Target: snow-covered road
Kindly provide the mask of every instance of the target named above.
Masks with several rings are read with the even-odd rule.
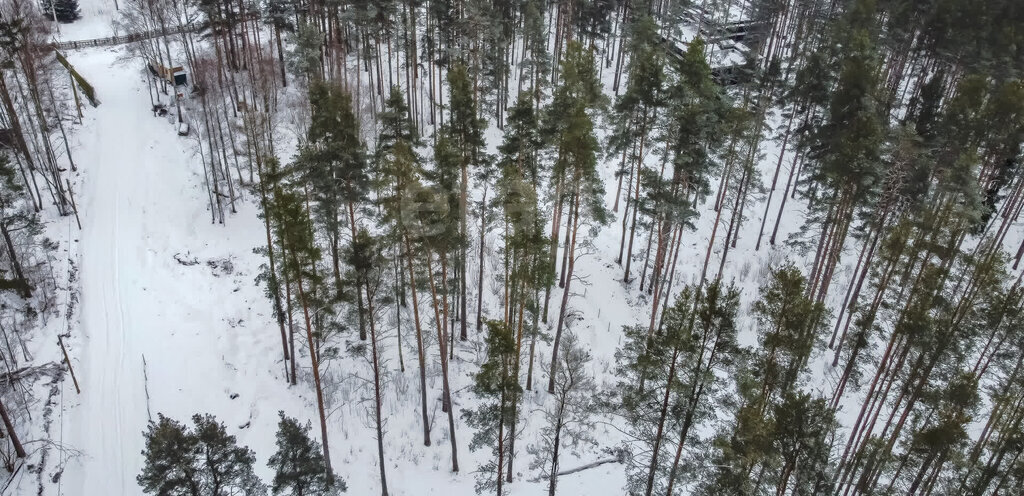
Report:
[[[78,198],[83,227],[80,252],[81,302],[80,327],[72,331],[71,348],[83,393],[65,404],[64,443],[85,453],[70,461],[61,484],[63,495],[140,495],[135,479],[142,466],[143,431],[149,419],[161,412],[183,421],[196,412],[213,412],[229,426],[242,426],[252,417],[259,395],[257,384],[275,380],[269,353],[260,349],[265,340],[250,336],[250,327],[262,332],[268,319],[245,298],[253,291],[237,292],[241,286],[253,287],[245,253],[259,243],[259,225],[255,215],[240,216],[249,221],[227,226],[212,225],[204,202],[202,164],[192,153],[194,143],[176,135],[174,123],[153,116],[139,63],[119,61],[120,50],[96,49],[70,53],[68,58],[96,88],[102,105],[87,111],[85,121],[75,137],[79,142],[76,158],[82,171]],[[196,262],[195,266],[180,263],[175,257]],[[275,420],[275,410],[265,416],[268,422]],[[240,261],[229,252],[242,253]]]
[[[81,481],[69,480],[69,487],[81,488],[83,494],[128,494],[132,476],[139,469],[132,456],[142,448],[139,433],[147,420],[145,403],[136,400],[144,396],[141,347],[151,336],[152,326],[136,307],[141,279],[147,273],[144,247],[147,224],[163,225],[154,204],[170,188],[153,188],[169,172],[151,159],[153,144],[146,139],[152,126],[164,126],[141,107],[133,78],[125,78],[121,71],[109,71],[106,78],[102,71],[89,71],[104,103],[92,113],[81,133],[82,150],[79,154],[86,176],[80,196],[83,215],[81,252],[82,268],[81,328],[84,339],[79,368],[84,389],[77,415],[80,419],[67,427],[71,445],[87,447],[82,470],[68,475],[80,475]]]

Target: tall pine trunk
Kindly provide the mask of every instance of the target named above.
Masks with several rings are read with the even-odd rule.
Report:
[[[443,395],[442,399],[443,409],[447,413],[449,424],[449,434],[452,451],[452,472],[459,472],[453,407],[451,397],[449,378],[447,350],[447,340],[445,334],[447,315],[442,319],[439,314],[436,284],[433,277],[432,260],[432,253],[427,249],[427,257],[429,278],[435,309],[435,316],[437,323],[437,331],[442,371]]]
[[[416,282],[412,259],[413,255],[411,244],[408,238],[408,234],[403,236],[407,253],[405,257],[408,269],[415,327],[418,359],[419,365],[420,388],[422,421],[423,425],[424,445],[431,446],[429,419],[427,408],[426,377],[426,366],[422,332],[419,313],[419,302],[416,289]]]
[[[382,420],[381,410],[382,406],[381,397],[381,388],[380,369],[378,345],[373,308],[373,296],[370,290],[369,283],[365,280],[363,285],[366,291],[366,295],[368,308],[373,372],[374,376],[375,410],[375,415],[380,477],[382,496],[388,496],[387,481],[386,477]]]
[[[557,375],[558,359],[558,353],[560,340],[565,324],[565,320],[571,288],[575,258],[575,251],[579,226],[579,204],[578,197],[580,193],[580,188],[578,184],[573,195],[575,199],[573,211],[571,213],[572,237],[567,248],[569,252],[568,265],[568,271],[564,288],[557,327],[552,349],[552,356],[549,374],[548,392],[553,394]]]
[[[301,277],[296,280],[299,293],[300,302],[303,309],[306,326],[307,340],[313,372],[321,430],[322,440],[322,445],[326,472],[329,480],[333,480],[333,470],[331,465],[329,448],[325,407],[319,367],[319,359],[315,349],[311,321],[308,307],[308,303]]]

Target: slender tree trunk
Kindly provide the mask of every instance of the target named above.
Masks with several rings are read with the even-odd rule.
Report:
[[[461,225],[460,256],[458,272],[459,296],[459,304],[460,340],[464,341],[468,338],[467,331],[467,282],[466,278],[467,270],[468,240],[468,213],[467,209],[468,191],[468,167],[465,163],[462,168],[462,190],[460,199]],[[452,351],[454,353],[454,345]]]
[[[483,323],[482,314],[482,306],[484,282],[484,265],[485,245],[486,217],[485,213],[487,197],[487,189],[485,184],[481,206],[480,220],[479,259],[478,284],[476,328],[477,332],[481,332]]]
[[[515,453],[516,429],[519,413],[518,406],[520,399],[520,395],[513,393],[511,400],[511,413],[509,437],[509,450],[507,466],[507,474],[506,481],[510,483],[513,482],[513,469]],[[518,323],[516,326],[516,344],[515,361],[512,367],[512,376],[518,387],[521,359],[523,322],[525,313],[525,304],[519,304],[519,310]],[[520,293],[525,293],[525,288],[521,289]]]
[[[557,258],[559,229],[563,204],[564,204],[563,195],[563,179],[559,178],[556,185],[555,198],[555,209],[552,216],[552,221],[550,253],[550,262],[551,266],[550,270],[554,271],[556,266]],[[547,324],[548,311],[550,299],[551,286],[549,284],[545,289],[543,316],[543,321]]]
[[[363,298],[363,290],[360,282],[357,281],[357,286],[356,290],[357,298],[357,308],[359,327],[359,339],[364,342],[367,338],[365,320],[365,308]],[[349,223],[352,239],[356,239],[357,229],[355,215],[355,211],[353,202],[348,202],[347,205]]]
[[[565,249],[563,252],[563,256],[559,280],[559,287],[565,288],[566,271],[569,257],[569,250]],[[572,224],[571,220],[567,217],[565,237],[566,241],[570,240],[571,234]],[[574,209],[574,203],[577,199],[574,197],[570,197],[569,202],[569,206],[568,211],[570,216]]]
[[[374,377],[375,407],[375,415],[380,477],[382,496],[388,496],[386,473],[385,466],[383,433],[381,409],[382,407],[381,396],[381,388],[379,354],[377,342],[376,329],[373,308],[373,296],[370,290],[369,281],[363,281],[367,299],[373,369]]]
[[[326,414],[321,382],[319,367],[319,359],[315,349],[312,328],[307,299],[301,277],[296,280],[306,325],[307,339],[314,378],[318,409],[320,419],[322,439],[322,445],[326,470],[328,479],[333,481],[333,470],[331,465],[327,431],[327,427]]]
[[[625,250],[626,228],[630,213],[630,208],[636,208],[635,203],[628,198],[632,191],[635,172],[635,163],[632,162],[626,190],[627,197],[625,203],[621,227],[620,248],[616,261],[621,267]]]
[[[288,361],[290,357],[289,352],[285,327],[285,311],[281,301],[281,296],[276,267],[276,263],[274,251],[274,245],[270,228],[271,214],[267,212],[267,198],[265,186],[262,177],[259,184],[259,189],[261,196],[261,202],[264,213],[264,223],[267,242],[267,252],[270,276],[268,281],[272,288],[273,304],[281,335],[285,368],[285,374],[286,382],[290,382],[288,374]]]
[[[452,471],[457,473],[459,471],[453,407],[452,403],[449,379],[447,349],[447,342],[445,334],[445,325],[441,319],[438,319],[437,330],[442,369],[443,397],[442,401],[448,416],[449,424],[449,432],[452,451]],[[436,289],[433,278],[432,261],[432,255],[428,249],[427,254],[429,277],[432,293],[434,296],[435,314],[437,314]],[[443,319],[446,321],[447,317]]]
[[[282,272],[284,276],[285,293],[285,309],[287,317],[289,338],[290,363],[291,379],[291,385],[297,385],[297,372],[295,345],[295,328],[293,318],[292,300],[291,291],[291,286],[287,270]]]
[[[793,159],[785,188],[783,193],[782,198],[771,235],[768,242],[773,246],[775,245],[779,228],[786,203],[790,196],[789,192],[794,179],[796,171],[803,159],[803,155],[798,152],[795,155]]]
[[[539,312],[537,311],[539,308],[539,289],[536,289],[534,295],[534,309],[531,336],[526,384],[526,390],[533,390],[532,385],[537,334],[539,333]]]
[[[623,281],[628,284],[630,281],[630,269],[632,258],[632,253],[636,227],[637,221],[637,214],[639,209],[640,199],[640,179],[639,175],[642,170],[642,157],[643,139],[641,139],[640,150],[637,162],[636,170],[637,176],[635,182],[635,192],[634,201],[632,207],[632,218],[628,245],[625,256],[625,265]]]
[[[22,458],[26,458],[26,452],[15,430],[7,411],[2,402],[2,398],[0,398],[0,419],[1,419],[14,447],[17,457]]]
[[[763,215],[758,237],[755,246],[755,251],[759,250],[764,232],[769,210],[783,162],[790,135],[793,119],[792,113],[788,122],[776,167],[774,173],[768,196],[765,203],[765,211]]]
[[[554,436],[552,450],[552,455],[550,469],[548,493],[549,496],[555,496],[558,476],[560,441],[561,432],[563,425],[561,415],[556,421],[554,432]]]
[[[625,176],[625,172],[622,169],[624,168],[627,152],[624,147],[619,169],[615,200],[614,200],[612,212],[617,213],[618,211],[622,189],[623,177]]]
[[[427,405],[425,352],[424,351],[422,332],[418,307],[419,303],[416,286],[415,272],[413,266],[413,251],[407,234],[403,234],[406,250],[406,259],[409,277],[415,327],[418,359],[419,361],[419,374],[421,386],[420,390],[422,419],[424,440],[424,446],[431,446],[430,432],[430,428]]]
[[[567,309],[571,288],[575,258],[575,250],[579,224],[579,201],[574,201],[575,206],[573,210],[571,222],[573,227],[571,240],[568,247],[569,252],[569,265],[566,283],[564,288],[557,327],[552,349],[552,355],[551,366],[549,372],[549,377],[548,392],[553,394],[557,374],[558,360],[558,352],[561,334],[564,328]],[[578,197],[579,193],[579,185],[577,185],[574,196]]]
[[[645,492],[645,496],[651,496],[653,492],[657,470],[661,445],[663,440],[665,423],[669,408],[669,404],[672,391],[677,361],[680,350],[677,346],[673,351],[667,377],[667,381],[660,411],[659,418],[655,435],[650,464],[649,465]]]
[[[496,496],[504,496],[503,489],[503,484],[504,480],[503,476],[504,460],[505,452],[504,439],[505,435],[504,430],[505,425],[504,418],[504,414],[506,406],[506,394],[505,389],[503,386],[500,394],[498,422],[497,449],[498,456],[497,463],[496,486]],[[507,370],[502,370],[503,375],[507,374]]]
[[[287,87],[286,70],[286,65],[284,56],[282,39],[281,34],[281,30],[275,26],[275,35],[277,48],[279,57],[280,67],[280,75],[283,87]]]
[[[12,269],[17,279],[22,283],[19,290],[23,297],[27,298],[31,296],[31,288],[25,276],[8,227],[5,221],[0,220],[0,233],[4,239]]]

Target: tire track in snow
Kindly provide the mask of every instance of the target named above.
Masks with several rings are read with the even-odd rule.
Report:
[[[238,393],[253,404],[268,395],[264,385],[279,378],[265,371],[265,352],[275,335],[260,333],[258,338],[243,326],[233,327],[229,322],[256,321],[248,303],[235,293],[250,282],[250,273],[212,274],[206,265],[184,267],[174,260],[175,253],[189,253],[207,260],[222,259],[240,246],[248,251],[262,242],[262,224],[251,214],[248,227],[235,230],[212,224],[202,194],[203,168],[191,148],[193,143],[178,137],[172,124],[151,114],[144,75],[137,60],[122,61],[124,50],[91,49],[67,54],[78,70],[95,85],[103,104],[87,113],[83,125],[77,132],[76,160],[81,163],[80,207],[82,214],[80,328],[71,332],[83,393],[64,416],[67,444],[85,453],[68,464],[63,483],[66,496],[141,495],[136,479],[143,466],[144,432],[149,418],[142,358],[146,355],[152,414],[163,413],[186,424],[195,412],[211,412],[233,427],[251,422],[253,413],[228,393]],[[277,424],[276,414],[265,418],[267,431]],[[253,291],[251,296],[262,303],[262,291]],[[241,438],[256,429],[237,430]]]
[[[138,392],[142,390],[141,365],[136,357],[141,355],[135,334],[142,333],[147,323],[136,307],[138,285],[133,282],[145,268],[134,255],[146,248],[142,230],[145,219],[135,207],[147,199],[148,188],[144,182],[155,179],[139,172],[146,160],[147,130],[155,124],[139,96],[139,79],[117,61],[113,52],[90,51],[71,55],[78,60],[86,59],[83,66],[104,98],[104,104],[91,112],[79,133],[82,148],[75,153],[83,166],[84,178],[80,201],[83,205],[83,225],[81,249],[81,325],[77,340],[83,387],[79,405],[65,416],[69,444],[83,452],[83,457],[71,461],[64,486],[66,495],[129,495],[142,493],[135,482],[143,443],[141,432],[146,422],[144,399]]]

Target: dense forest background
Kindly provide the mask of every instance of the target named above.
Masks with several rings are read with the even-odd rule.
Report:
[[[626,484],[606,494],[1017,494],[1024,485],[1024,292],[1021,286],[1024,116],[1024,6],[1010,0],[662,0],[366,1],[119,0],[116,28],[130,37],[126,56],[146,69],[153,114],[169,115],[200,163],[209,223],[230,224],[244,204],[255,204],[263,224],[259,283],[280,347],[266,356],[281,378],[266,388],[307,387],[315,394],[315,428],[280,414],[272,493],[321,495],[344,488],[347,471],[372,471],[386,496],[389,460],[402,444],[416,443],[446,452],[439,470],[475,479],[477,492],[507,494],[522,480],[540,480],[554,496],[560,475],[621,463]],[[70,363],[19,369],[17,342],[56,317],[73,321],[74,263],[62,260],[44,227],[47,221],[79,215],[70,177],[76,166],[67,133],[96,102],[93,90],[50,41],[71,7],[6,0],[0,10],[0,142],[0,221],[6,381],[19,411],[4,415],[7,469],[26,455],[17,434],[31,408],[12,378],[29,372],[61,381]],[[147,430],[142,489],[153,494],[257,494],[268,490],[252,472],[256,457],[210,416],[196,415],[193,429],[162,415]],[[367,418],[377,449],[357,468],[332,465],[332,421],[348,374],[365,379]],[[415,430],[389,441],[388,418],[402,416]],[[628,317],[628,326],[613,328],[602,312]]]

